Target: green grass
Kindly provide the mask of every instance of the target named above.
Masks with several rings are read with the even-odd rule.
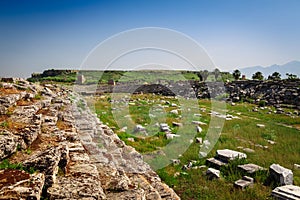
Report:
[[[77,103],[77,107],[81,109],[81,110],[85,110],[86,108],[83,100],[79,100]]]
[[[142,83],[146,82],[149,83],[156,83],[158,76],[160,80],[169,81],[180,81],[195,80],[199,80],[199,77],[197,76],[197,72],[193,71],[185,71],[157,70],[130,71],[101,71],[87,70],[83,70],[78,72],[78,74],[74,73],[62,74],[58,75],[39,78],[28,78],[29,81],[35,82],[39,81],[40,82],[53,82],[69,84],[73,84],[76,80],[77,74],[84,75],[85,79],[85,84],[94,84],[101,83],[107,84],[109,80],[113,80],[117,82],[127,82],[139,80]],[[233,80],[232,75],[224,73],[225,74],[220,75],[218,80],[224,79],[222,80]],[[207,81],[215,81],[214,75],[210,74],[207,79]]]
[[[9,127],[8,126],[8,122],[6,121],[4,121],[0,123],[0,127],[5,128]]]
[[[238,169],[238,165],[240,165],[248,163],[249,162],[245,159],[238,159],[231,161],[228,165],[224,166],[222,166],[220,170],[223,178],[227,181],[229,182],[233,182],[239,179],[243,176],[241,171]]]
[[[18,164],[10,163],[9,160],[5,159],[0,163],[0,170],[9,169],[23,170],[31,174],[35,173],[36,171],[37,170],[32,167],[28,168],[27,168],[22,165],[22,163],[16,163]]]
[[[25,153],[29,155],[32,153],[32,152],[30,148],[27,149],[22,151]]]
[[[233,187],[233,182],[243,176],[237,169],[237,165],[241,163],[253,163],[268,169],[272,163],[277,163],[292,170],[295,163],[299,164],[300,152],[300,131],[294,127],[300,124],[300,117],[293,117],[282,114],[267,114],[269,109],[260,110],[256,112],[251,111],[256,105],[245,103],[239,103],[235,106],[227,105],[227,113],[240,118],[225,121],[221,135],[213,149],[209,153],[206,157],[211,157],[215,156],[216,150],[225,148],[240,151],[244,151],[240,148],[249,148],[254,150],[254,153],[247,153],[247,160],[233,162],[228,166],[221,169],[222,179],[209,181],[204,174],[207,168],[193,169],[186,171],[182,171],[182,166],[192,160],[196,161],[196,165],[204,165],[206,158],[199,158],[199,154],[200,146],[194,142],[183,152],[180,158],[181,164],[174,166],[171,164],[157,171],[163,181],[173,188],[179,195],[183,199],[237,199],[241,200],[248,199],[271,199],[270,195],[273,186],[267,184],[268,171],[257,173],[253,175],[256,181],[253,187],[244,191],[238,190]],[[138,151],[144,154],[152,152],[165,146],[172,146],[171,141],[166,140],[163,133],[159,132],[159,128],[150,126],[157,122],[167,122],[175,134],[179,128],[172,126],[172,121],[182,122],[186,125],[186,121],[196,120],[209,123],[212,118],[209,113],[212,105],[218,103],[207,100],[199,100],[199,106],[195,113],[201,113],[202,117],[188,116],[184,121],[174,114],[169,114],[170,110],[177,109],[165,103],[167,101],[181,105],[177,98],[154,95],[133,95],[129,96],[130,102],[135,104],[128,105],[128,111],[131,122],[126,117],[115,121],[115,117],[110,100],[115,98],[108,94],[88,103],[95,106],[96,113],[104,123],[108,123],[125,143],[134,147]],[[137,135],[132,132],[133,128],[136,123],[142,124],[152,134],[148,136]],[[293,170],[294,176],[294,185],[300,185],[300,170]],[[209,130],[209,126],[201,126],[204,132],[195,134],[195,137],[205,137]],[[192,133],[192,129],[187,128],[185,131],[188,135]],[[266,128],[259,128],[256,124],[264,124]],[[125,126],[127,126],[126,133],[119,130]],[[127,141],[129,137],[135,138],[134,142]],[[269,144],[267,140],[271,140],[277,142],[274,144]],[[205,113],[198,108],[206,108]],[[158,115],[157,119],[149,114]],[[179,173],[179,176],[174,177],[174,173]],[[154,111],[160,107],[160,112]],[[185,114],[181,110],[180,115]],[[261,148],[266,145],[269,148]],[[275,108],[270,108],[273,112]],[[286,111],[292,111],[287,108]],[[195,105],[190,105],[191,108]]]
[[[41,93],[39,93],[35,95],[34,98],[36,100],[41,100],[42,98],[42,97]]]

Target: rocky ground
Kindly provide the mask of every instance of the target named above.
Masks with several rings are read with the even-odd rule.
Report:
[[[0,85],[0,157],[1,164],[0,177],[0,199],[134,199],[180,199],[172,189],[162,182],[158,176],[143,160],[141,155],[133,148],[125,145],[111,129],[100,122],[96,115],[92,114],[81,97],[67,89],[54,85],[36,85],[20,79],[3,79]]]

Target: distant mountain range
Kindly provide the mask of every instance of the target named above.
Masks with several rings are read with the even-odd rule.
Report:
[[[267,67],[257,66],[248,67],[238,69],[240,70],[242,75],[246,75],[247,78],[252,78],[252,76],[255,72],[259,71],[263,73],[264,77],[266,78],[274,72],[278,72],[280,73],[282,78],[284,78],[286,77],[286,73],[291,73],[297,75],[299,78],[300,76],[300,61],[292,61],[282,65],[272,65]]]

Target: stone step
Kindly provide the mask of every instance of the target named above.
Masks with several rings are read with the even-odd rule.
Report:
[[[246,176],[243,177],[243,178],[234,182],[234,187],[240,189],[244,189],[253,185],[254,181],[254,179],[250,177]]]
[[[227,165],[229,164],[225,162],[216,158],[209,158],[206,160],[206,164],[213,167],[217,169],[219,169],[223,166]]]

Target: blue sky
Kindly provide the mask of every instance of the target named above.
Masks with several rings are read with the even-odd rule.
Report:
[[[191,37],[204,47],[216,65],[219,69],[230,70],[239,67],[262,65],[283,64],[293,60],[300,60],[300,1],[296,0],[157,0],[98,1],[92,0],[41,0],[37,1],[31,0],[24,1],[10,0],[1,0],[0,5],[0,63],[1,71],[0,76],[28,76],[33,72],[39,72],[49,68],[77,68],[87,55],[98,43],[115,34],[130,29],[144,27],[160,27],[172,29],[183,33]]]

